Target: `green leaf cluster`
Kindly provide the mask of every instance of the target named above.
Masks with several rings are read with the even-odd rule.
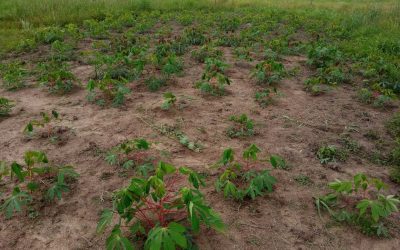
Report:
[[[0,211],[4,213],[7,219],[8,218],[12,217],[15,212],[22,212],[22,208],[27,206],[37,199],[37,194],[41,194],[45,198],[51,201],[58,197],[59,201],[62,197],[62,193],[69,191],[69,187],[68,182],[73,179],[77,178],[79,175],[74,170],[72,166],[53,166],[49,164],[46,154],[41,151],[27,151],[24,156],[24,164],[20,164],[14,161],[9,167],[5,162],[0,162],[0,180],[5,177],[9,177],[13,180],[16,178],[17,183],[12,192],[4,201],[0,206]]]
[[[383,219],[387,218],[393,213],[398,212],[398,207],[400,200],[393,195],[385,195],[381,193],[388,186],[378,178],[368,178],[365,174],[359,173],[354,176],[353,180],[347,181],[337,180],[328,184],[328,185],[333,192],[315,199],[315,205],[321,217],[321,211],[325,210],[336,220],[340,222],[344,222],[357,227],[363,232],[369,235],[388,236],[388,230],[384,227]]]

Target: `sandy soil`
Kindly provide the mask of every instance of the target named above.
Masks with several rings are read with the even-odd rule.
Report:
[[[155,93],[148,92],[141,81],[131,83],[132,92],[123,108],[102,108],[86,101],[86,92],[83,88],[69,95],[61,96],[51,95],[39,88],[28,88],[15,92],[0,91],[0,95],[16,101],[16,105],[11,116],[0,121],[0,158],[7,161],[21,160],[24,152],[31,149],[40,149],[46,152],[51,160],[58,164],[72,164],[81,176],[71,192],[60,202],[40,207],[40,217],[33,219],[20,215],[8,220],[0,217],[0,249],[105,249],[105,235],[96,235],[95,229],[101,210],[110,206],[110,196],[112,192],[129,182],[129,175],[107,164],[98,152],[111,148],[124,140],[142,137],[153,143],[152,152],[156,157],[180,166],[187,165],[200,172],[209,174],[205,191],[207,199],[222,216],[229,228],[225,234],[204,230],[195,238],[201,249],[397,249],[400,244],[400,228],[392,229],[393,239],[370,238],[349,227],[334,224],[327,218],[320,219],[313,205],[313,197],[327,192],[326,184],[336,178],[347,179],[361,171],[390,183],[387,168],[372,163],[366,158],[377,145],[364,136],[370,130],[376,131],[382,139],[388,138],[383,124],[394,112],[376,109],[358,103],[355,99],[356,87],[349,85],[339,87],[322,96],[311,97],[303,88],[303,82],[310,73],[305,64],[305,58],[300,56],[285,57],[283,63],[287,69],[297,67],[301,70],[297,76],[284,79],[278,88],[282,95],[275,104],[263,109],[254,100],[256,85],[250,78],[250,70],[256,62],[237,62],[230,49],[224,47],[224,58],[231,66],[227,72],[233,83],[227,88],[229,95],[222,97],[205,97],[192,85],[201,75],[204,67],[185,56],[184,75],[176,78],[176,82]],[[279,180],[275,192],[250,202],[238,203],[223,199],[221,194],[215,192],[213,186],[217,171],[208,167],[217,161],[225,148],[231,147],[239,153],[251,143],[255,143],[266,153],[280,154],[290,163],[291,170],[273,170],[272,174]],[[28,121],[38,116],[40,111],[48,112],[54,109],[59,110],[63,120],[57,124],[70,128],[62,144],[52,144],[45,138],[26,140],[21,131]],[[322,144],[338,144],[342,133],[347,133],[362,146],[364,154],[353,154],[346,162],[322,166],[315,155],[315,150]],[[190,138],[200,141],[204,148],[199,154],[185,148],[176,141],[161,135],[143,121],[158,125],[166,124],[179,126]],[[229,115],[247,113],[256,123],[257,136],[241,139],[229,139],[224,131],[232,124],[228,119]],[[161,110],[162,93],[168,90],[176,94],[182,108],[165,111]],[[74,64],[73,72],[84,82],[92,75],[91,65]],[[301,174],[308,176],[314,184],[303,187],[293,179]],[[390,191],[398,194],[399,188],[391,184]]]

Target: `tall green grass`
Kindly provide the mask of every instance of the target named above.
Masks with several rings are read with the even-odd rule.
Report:
[[[229,9],[234,10],[240,8],[275,9],[289,11],[295,13],[301,13],[308,18],[317,18],[323,20],[327,20],[354,32],[352,39],[348,41],[349,49],[365,46],[375,45],[387,38],[394,40],[400,39],[400,0],[342,0],[338,1],[332,0],[0,0],[0,52],[13,48],[20,38],[24,37],[23,28],[53,25],[63,25],[69,23],[81,23],[85,19],[101,17],[108,13],[115,14],[128,11],[161,10],[165,11],[209,9],[211,11],[217,11],[223,9]],[[367,43],[362,39],[370,39]]]

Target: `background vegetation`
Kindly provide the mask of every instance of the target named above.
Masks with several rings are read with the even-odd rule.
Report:
[[[1,0],[0,5],[0,52],[11,50],[23,38],[28,36],[28,30],[42,26],[55,25],[64,25],[70,23],[80,23],[89,18],[101,18],[110,13],[115,14],[121,12],[143,10],[178,10],[209,9],[218,10],[237,7],[248,8],[261,7],[271,9],[282,10],[299,13],[323,20],[328,20],[353,32],[353,38],[349,45],[360,46],[364,47],[380,38],[399,40],[400,36],[400,2],[396,0],[349,0],[345,1],[323,0],[207,0],[28,0]]]

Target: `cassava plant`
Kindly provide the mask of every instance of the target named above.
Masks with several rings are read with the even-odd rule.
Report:
[[[203,195],[199,188],[204,185],[202,177],[197,173],[186,167],[177,168],[171,164],[159,162],[155,174],[146,179],[142,178],[132,178],[130,184],[126,187],[115,192],[113,199],[113,208],[104,210],[100,218],[97,228],[97,232],[101,234],[113,221],[114,217],[118,217],[118,223],[113,226],[113,228],[106,241],[106,246],[108,250],[115,249],[132,249],[136,247],[152,250],[168,249],[187,249],[192,244],[190,234],[199,232],[201,224],[219,231],[224,231],[224,225],[219,215],[210,207],[206,203]],[[179,184],[186,178],[189,185]]]
[[[276,88],[270,89],[266,88],[264,89],[256,92],[254,96],[256,102],[263,108],[265,108],[272,104],[274,104],[275,100],[274,96],[275,97],[278,96],[278,91]]]
[[[125,169],[133,168],[138,165],[143,164],[149,163],[147,154],[145,153],[150,147],[150,143],[144,139],[140,138],[138,139],[128,140],[112,148],[106,154],[105,159],[109,165],[117,165],[122,167]]]
[[[334,220],[352,225],[358,228],[364,233],[368,235],[385,236],[389,235],[388,229],[385,226],[385,222],[391,214],[398,212],[398,204],[400,204],[400,200],[393,195],[385,195],[383,192],[388,186],[379,179],[367,177],[364,173],[359,173],[354,176],[352,180],[346,181],[337,180],[328,184],[329,188],[333,191],[322,197],[315,198],[315,204],[320,217],[322,211],[327,211]]]
[[[225,71],[228,65],[221,61],[217,59],[213,58],[208,58],[205,60],[206,66],[205,71],[202,76],[202,80],[196,83],[196,87],[200,89],[203,93],[207,93],[213,95],[225,95],[225,85],[230,85],[231,81],[225,73]]]
[[[234,115],[230,116],[229,119],[230,121],[234,122],[234,125],[229,127],[226,132],[227,136],[231,138],[247,137],[255,135],[254,134],[254,122],[252,119],[248,118],[246,114],[243,114],[239,116]]]
[[[252,144],[243,152],[242,161],[236,161],[234,155],[233,149],[229,148],[224,151],[221,158],[217,163],[217,166],[225,171],[221,174],[216,182],[216,188],[217,192],[223,192],[225,198],[231,198],[238,201],[241,201],[247,198],[255,199],[256,197],[273,191],[273,187],[276,182],[275,178],[271,176],[269,170],[260,168],[257,154],[262,151],[254,144]],[[271,164],[276,164],[277,160],[284,160],[278,156],[271,156],[270,160]]]
[[[38,80],[40,83],[40,85],[46,87],[50,93],[61,94],[65,94],[71,92],[74,86],[74,84],[77,80],[73,73],[68,69],[68,65],[65,63],[56,61],[52,61],[48,63],[42,63],[38,65]]]
[[[8,116],[11,111],[11,110],[14,106],[14,103],[8,99],[6,98],[0,97],[0,117]]]
[[[175,106],[176,100],[177,100],[175,95],[173,93],[169,92],[165,93],[164,92],[163,98],[164,96],[164,101],[161,107],[164,110],[169,110],[170,108]]]
[[[56,110],[52,110],[50,114],[43,112],[40,113],[42,119],[38,120],[30,120],[26,126],[25,127],[23,131],[27,136],[32,137],[35,133],[35,127],[39,127],[43,128],[46,132],[47,137],[49,137],[53,134],[54,126],[50,123],[53,121],[58,121],[60,120],[60,116],[58,112]]]
[[[62,194],[69,191],[71,181],[79,176],[74,170],[72,166],[57,166],[50,164],[45,153],[40,151],[27,151],[24,156],[24,163],[21,164],[14,162],[8,166],[4,161],[1,165],[0,181],[4,180],[17,184],[8,192],[8,196],[0,206],[0,211],[5,214],[6,218],[12,217],[15,212],[22,212],[23,207],[28,207],[30,208],[44,198],[52,202],[55,198],[62,199]]]
[[[17,62],[13,62],[6,64],[0,64],[0,70],[2,82],[3,86],[6,90],[13,91],[20,89],[26,86],[26,77],[28,76],[28,72],[24,65],[20,62],[16,61]]]
[[[127,94],[131,93],[131,88],[127,87],[125,82],[113,79],[108,77],[100,80],[94,80],[92,79],[88,82],[87,87],[88,92],[87,99],[89,102],[93,102],[101,106],[105,106],[107,103],[111,102],[114,107],[122,106],[125,102]]]
[[[264,85],[269,85],[278,83],[285,75],[285,70],[283,64],[275,61],[271,59],[257,64],[251,75],[251,77],[255,79],[257,83],[257,84]]]

